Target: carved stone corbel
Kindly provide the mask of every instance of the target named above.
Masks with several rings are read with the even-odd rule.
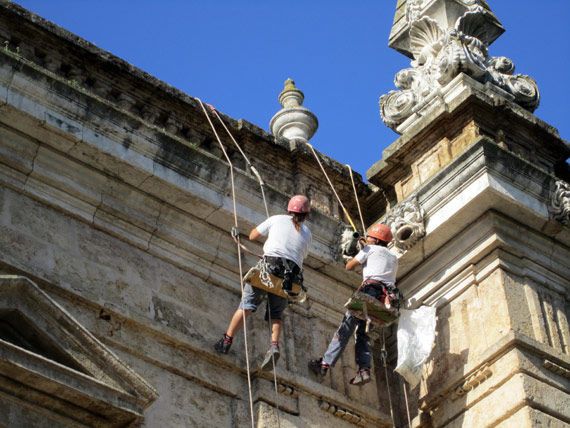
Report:
[[[322,400],[319,405],[320,409],[329,413],[348,422],[358,426],[364,426],[367,424],[367,420],[364,417],[346,409],[344,409],[332,403]]]
[[[557,180],[552,183],[551,190],[549,212],[554,219],[566,226],[570,226],[570,184],[561,180]]]
[[[455,400],[463,396],[477,387],[486,380],[490,378],[493,374],[491,369],[486,365],[465,379],[460,385],[456,387],[451,395],[452,400]]]
[[[394,246],[401,251],[405,251],[411,248],[425,236],[424,211],[419,204],[418,200],[414,197],[403,202],[390,211],[384,222],[391,227],[394,238]]]

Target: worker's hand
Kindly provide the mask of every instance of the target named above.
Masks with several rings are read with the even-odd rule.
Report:
[[[342,255],[342,258],[345,265],[354,257],[352,257],[344,255]]]

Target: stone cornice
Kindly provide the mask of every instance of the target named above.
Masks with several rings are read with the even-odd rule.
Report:
[[[126,118],[126,128],[136,133],[138,127],[147,128],[181,144],[208,150],[208,140],[214,139],[211,130],[203,128],[206,123],[196,99],[161,81],[121,59],[13,3],[1,2],[0,7],[0,19],[9,32],[0,34],[0,42],[5,47],[0,52],[68,87],[65,91],[77,91],[79,96],[84,95],[97,100]],[[292,149],[288,140],[276,138],[243,119],[235,120],[220,112],[221,116],[241,143],[245,151],[268,167],[272,166],[274,156],[293,160],[293,164],[306,163],[316,170],[317,166],[310,149],[301,146]],[[342,164],[320,153],[323,161],[342,193],[352,195],[347,187],[350,182],[348,171]],[[357,188],[364,197],[371,192],[356,173]],[[270,177],[264,177],[266,183],[276,188],[284,186]],[[259,144],[264,144],[264,150],[260,152]],[[354,210],[353,203],[349,203],[349,209]],[[219,157],[214,146],[213,155]],[[289,189],[288,193],[295,193],[295,189]],[[297,193],[306,190],[297,188]]]
[[[472,146],[451,164],[423,185],[415,195],[419,204],[425,212],[426,237],[421,241],[400,258],[399,274],[402,279],[412,269],[435,252],[487,211],[492,210],[510,217],[536,231],[546,231],[551,236],[567,247],[570,243],[570,229],[562,227],[554,227],[548,211],[550,200],[549,186],[542,183],[549,183],[556,178],[528,162],[483,138]]]
[[[524,374],[561,390],[562,385],[553,383],[549,376],[534,372],[534,365],[522,363],[518,366],[508,365],[509,370],[505,371],[500,367],[501,359],[505,358],[511,351],[519,351],[539,360],[549,361],[543,365],[548,369],[554,364],[562,369],[562,373],[558,369],[557,374],[564,378],[564,372],[570,365],[570,358],[566,355],[547,346],[525,335],[511,331],[499,341],[491,346],[477,359],[477,363],[466,367],[462,379],[450,379],[435,390],[429,392],[431,399],[427,400],[420,398],[422,411],[428,411],[437,407],[444,402],[448,404],[453,401],[458,389],[471,379],[475,378],[479,381],[486,381],[494,384],[474,390],[473,397],[466,402],[459,402],[454,413],[461,413],[493,393],[497,387],[504,384],[518,374]]]
[[[523,150],[545,159],[550,164],[567,159],[570,155],[570,148],[565,141],[561,139],[557,130],[531,113],[523,109],[507,99],[498,88],[482,84],[461,73],[442,90],[431,97],[431,101],[416,113],[415,119],[400,137],[383,151],[382,159],[370,167],[366,175],[371,182],[379,186],[386,185],[393,185],[397,179],[414,161],[422,156],[442,138],[449,138],[461,128],[467,125],[469,121],[473,121],[483,134],[497,141],[501,139],[500,132],[510,136],[514,152],[518,145]],[[462,113],[468,109],[470,113],[462,119]]]
[[[13,275],[0,275],[0,301],[3,314],[16,313],[30,325],[15,323],[14,329],[38,329],[24,333],[30,335],[22,343],[32,343],[27,348],[19,342],[11,343],[9,339],[0,341],[2,383],[10,379],[19,382],[14,395],[27,394],[26,398],[40,407],[61,400],[56,407],[60,413],[88,424],[109,420],[115,423],[125,424],[140,420],[144,410],[158,397],[157,391],[116,356],[65,310],[27,278]]]

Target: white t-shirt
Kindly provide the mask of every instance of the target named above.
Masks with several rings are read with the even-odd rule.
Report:
[[[263,248],[265,256],[282,257],[293,261],[301,268],[305,257],[307,256],[312,237],[310,229],[302,222],[300,231],[296,231],[291,215],[273,215],[256,227],[257,231],[264,236],[268,236]]]
[[[398,261],[397,257],[385,247],[377,245],[366,245],[355,257],[358,262],[363,265],[363,279],[366,280],[368,279],[381,281],[388,285],[393,285],[395,284]]]

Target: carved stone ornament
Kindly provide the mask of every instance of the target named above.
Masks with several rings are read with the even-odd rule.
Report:
[[[479,386],[483,382],[491,377],[493,373],[487,364],[474,373],[466,378],[463,382],[454,389],[451,395],[452,400],[456,400],[462,397],[466,394]]]
[[[380,97],[380,109],[382,118],[386,125],[395,129],[417,110],[428,99],[462,72],[482,83],[490,82],[514,96],[514,102],[531,111],[535,110],[539,103],[539,92],[536,82],[529,76],[514,73],[514,63],[506,57],[489,57],[488,46],[499,34],[496,29],[496,19],[484,1],[478,0],[408,0],[406,4],[406,17],[409,30],[409,53],[413,57],[412,66],[397,73],[395,77],[395,85],[400,89],[392,91]],[[454,24],[447,25],[433,16],[429,16],[429,7],[439,2],[448,3],[459,3],[465,12],[457,18]]]
[[[424,212],[416,198],[413,198],[403,202],[392,210],[385,219],[384,223],[390,225],[394,238],[394,245],[398,250],[406,251],[415,245],[419,240],[425,236],[424,216]]]
[[[279,138],[282,137],[292,140],[297,140],[307,143],[318,129],[318,121],[316,116],[306,108],[302,106],[304,98],[303,92],[296,87],[293,80],[287,79],[283,90],[279,95],[279,101],[283,108],[274,115],[270,122],[270,128],[274,136]]]
[[[562,180],[558,180],[553,183],[551,193],[550,205],[549,210],[553,218],[566,226],[570,226],[570,184]]]

